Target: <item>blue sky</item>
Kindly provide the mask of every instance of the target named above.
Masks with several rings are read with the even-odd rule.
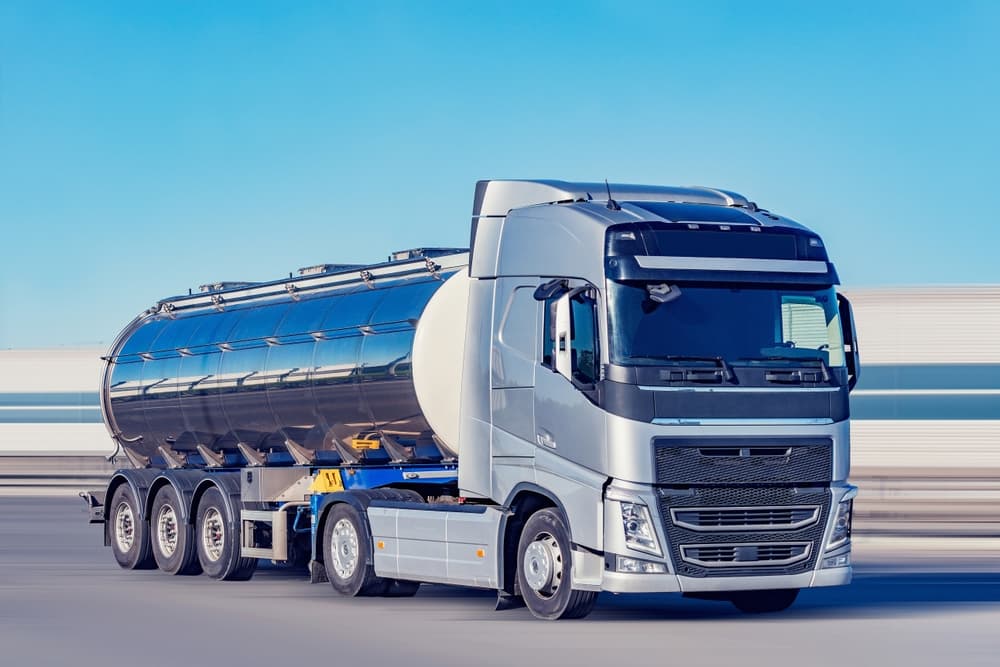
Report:
[[[1000,168],[1000,3],[584,3],[378,3],[0,2],[0,20],[0,348],[108,343],[137,312],[166,296],[216,280],[265,280],[317,262],[376,262],[396,248],[466,244],[474,181],[491,177],[531,177],[718,186],[743,192],[762,205],[804,222],[823,234],[846,286],[999,282],[1000,223],[994,202]]]

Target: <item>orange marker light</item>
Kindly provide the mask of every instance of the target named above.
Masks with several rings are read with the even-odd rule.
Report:
[[[385,548],[385,544],[383,540],[379,540],[376,545],[379,550],[383,550]]]
[[[484,558],[485,556],[485,550],[483,549],[477,549],[476,554],[477,558]]]

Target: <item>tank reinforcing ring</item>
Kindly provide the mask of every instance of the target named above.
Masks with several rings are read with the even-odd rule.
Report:
[[[115,537],[118,548],[122,553],[126,553],[131,550],[135,539],[135,522],[133,513],[130,505],[126,502],[122,502],[117,507],[115,513]]]
[[[174,508],[168,504],[161,507],[156,520],[157,530],[157,539],[159,548],[162,554],[169,558],[174,554],[178,545],[178,521]]]
[[[354,573],[358,565],[359,557],[358,535],[351,521],[343,517],[336,523],[332,532],[331,543],[331,553],[334,557],[333,567],[338,576],[343,579],[349,579]]]
[[[201,529],[201,537],[202,543],[206,557],[213,562],[217,561],[221,558],[225,545],[225,531],[224,522],[221,514],[215,507],[211,507],[205,514]]]
[[[525,550],[523,566],[525,575],[525,580],[531,589],[544,597],[549,598],[555,595],[562,581],[563,571],[562,556],[557,542],[552,536],[546,533],[542,533]]]

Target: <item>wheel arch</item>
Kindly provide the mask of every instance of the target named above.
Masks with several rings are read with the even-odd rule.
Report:
[[[160,471],[153,469],[121,469],[114,473],[108,483],[106,495],[106,502],[110,505],[118,488],[124,485],[129,485],[136,503],[138,516],[147,517],[148,513],[148,489],[153,480]],[[112,508],[107,507],[105,511],[105,525],[104,536],[105,546],[111,546],[110,538],[110,524],[108,520],[112,515]]]
[[[526,520],[534,513],[543,508],[555,508],[561,512],[565,520],[567,530],[572,544],[572,529],[565,507],[554,493],[534,483],[522,482],[515,486],[510,492],[504,505],[512,511],[500,525],[500,548],[503,555],[500,562],[499,578],[502,590],[510,595],[520,595],[517,585],[516,574],[517,548]]]
[[[241,507],[240,500],[241,493],[240,486],[240,473],[235,471],[230,473],[217,473],[203,476],[197,483],[192,491],[189,515],[193,524],[196,520],[199,505],[206,492],[212,488],[216,488],[222,496],[233,525],[239,526],[241,517],[240,511]]]
[[[364,519],[362,526],[365,536],[372,547],[369,552],[374,553],[371,529],[367,516],[367,510],[372,500],[391,500],[400,501],[413,500],[414,496],[420,497],[416,492],[408,489],[398,489],[390,487],[382,487],[373,489],[361,489],[341,491],[325,494],[319,504],[316,514],[316,524],[315,529],[312,533],[312,560],[319,563],[324,563],[323,550],[321,541],[329,514],[335,505],[342,504],[350,504]]]
[[[315,529],[312,534],[312,560],[319,563],[324,563],[323,547],[321,543],[328,517],[333,507],[339,504],[349,504],[366,519],[366,511],[371,499],[370,494],[363,490],[352,490],[325,494],[316,512],[317,518]],[[366,533],[366,539],[371,540],[371,531],[365,520],[364,529]]]
[[[151,519],[152,506],[156,495],[162,488],[168,485],[172,487],[180,501],[178,509],[181,515],[180,520],[186,524],[193,524],[194,518],[194,495],[199,483],[206,477],[205,473],[200,470],[162,470],[151,482],[148,489],[144,517],[147,521]]]

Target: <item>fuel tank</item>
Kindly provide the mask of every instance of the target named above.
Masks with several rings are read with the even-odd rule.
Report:
[[[136,460],[228,465],[235,462],[286,463],[290,457],[300,463],[334,460],[355,462],[390,460],[417,461],[454,456],[458,453],[435,435],[418,400],[414,385],[413,342],[427,305],[448,279],[466,280],[467,254],[384,265],[350,273],[248,285],[166,300],[135,319],[117,338],[106,359],[102,393],[102,413],[113,438]]]

